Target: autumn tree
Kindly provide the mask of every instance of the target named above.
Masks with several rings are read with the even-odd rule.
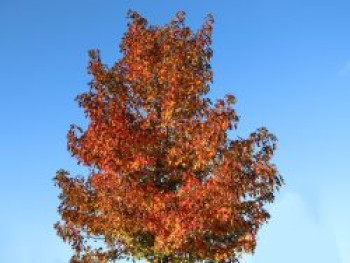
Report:
[[[83,108],[88,121],[86,131],[73,124],[68,133],[68,149],[79,163],[90,169],[86,176],[71,176],[66,170],[59,170],[54,179],[61,191],[59,211],[62,220],[54,225],[58,235],[71,245],[75,252],[70,262],[108,262],[124,257],[143,258],[150,262],[237,262],[241,254],[255,252],[257,231],[270,218],[264,204],[274,201],[274,194],[282,184],[282,178],[271,161],[276,145],[276,138],[264,127],[250,134],[248,138],[229,139],[226,131],[236,129],[238,118],[233,108],[235,97],[229,94],[213,103],[209,98],[205,98],[213,81],[213,73],[210,66],[213,18],[210,14],[201,28],[194,33],[185,24],[185,12],[179,12],[171,22],[161,27],[148,25],[148,21],[136,12],[130,10],[128,28],[120,44],[121,58],[113,65],[109,67],[102,63],[99,51],[90,51],[89,72],[93,77],[88,91],[77,96],[78,105]]]

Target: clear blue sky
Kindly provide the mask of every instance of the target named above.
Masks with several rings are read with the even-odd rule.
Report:
[[[106,63],[110,64],[120,57],[118,45],[126,26],[126,11],[131,8],[141,13],[153,24],[166,24],[178,10],[186,11],[188,24],[195,30],[201,25],[206,14],[211,12],[215,19],[213,39],[214,56],[213,60],[214,80],[210,95],[214,99],[231,92],[236,95],[238,101],[236,109],[241,117],[238,133],[230,133],[231,138],[237,135],[244,136],[264,124],[280,139],[275,161],[286,181],[286,185],[279,194],[275,204],[271,206],[272,219],[259,235],[258,246],[254,256],[245,258],[246,263],[350,263],[350,190],[349,153],[350,143],[350,2],[346,0],[245,0],[198,1],[122,0],[70,0],[50,1],[0,0],[0,86],[1,92],[0,115],[0,160],[1,164],[0,203],[2,210],[0,218],[1,237],[0,242],[1,254],[0,263],[66,263],[71,254],[69,247],[56,236],[52,226],[57,220],[58,190],[53,187],[52,179],[57,169],[64,168],[74,173],[82,172],[66,150],[66,133],[71,123],[83,124],[85,120],[74,99],[77,94],[86,90],[89,77],[86,72],[88,48],[99,48]]]

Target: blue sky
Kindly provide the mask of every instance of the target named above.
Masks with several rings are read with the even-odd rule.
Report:
[[[69,247],[56,236],[52,226],[57,220],[58,190],[53,186],[52,179],[57,169],[64,168],[74,173],[83,172],[66,150],[66,133],[71,123],[85,124],[82,112],[74,101],[75,95],[86,90],[89,77],[86,72],[88,48],[100,48],[105,63],[110,64],[120,57],[118,45],[127,25],[126,12],[130,8],[139,12],[153,24],[161,25],[168,22],[179,9],[187,12],[187,23],[195,30],[201,25],[207,13],[213,13],[215,20],[213,38],[214,55],[213,59],[214,81],[209,95],[214,99],[231,92],[238,98],[236,109],[241,118],[238,131],[229,134],[231,138],[237,135],[245,136],[260,126],[265,126],[279,138],[279,149],[274,160],[287,182],[270,209],[272,219],[260,232],[255,256],[244,257],[244,263],[310,263],[350,263],[350,196],[349,192],[350,106],[350,2],[337,0],[262,0],[181,1],[71,0],[49,1],[0,0],[0,89],[1,93],[0,114],[0,147],[1,163],[0,203],[2,210],[0,218],[2,263],[66,263],[71,253]]]

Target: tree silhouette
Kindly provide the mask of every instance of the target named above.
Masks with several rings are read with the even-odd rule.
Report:
[[[130,22],[120,45],[122,56],[111,68],[103,64],[98,50],[90,51],[89,72],[92,76],[89,91],[76,96],[89,121],[86,131],[73,124],[68,133],[68,149],[79,163],[89,168],[88,176],[70,176],[66,170],[59,170],[54,179],[61,190],[59,212],[62,220],[54,225],[58,235],[71,245],[75,252],[70,262],[107,262],[122,258],[142,258],[152,262],[237,262],[242,253],[253,253],[256,246],[256,233],[270,216],[263,205],[274,200],[274,194],[284,182],[271,161],[276,145],[276,138],[263,127],[250,134],[248,138],[227,139],[227,130],[235,129],[239,119],[232,107],[235,102],[234,96],[229,94],[215,103],[203,96],[208,93],[213,76],[209,61],[212,56],[211,41],[213,19],[210,14],[201,28],[194,34],[185,24],[185,12],[178,12],[173,20],[164,26],[149,26],[147,20],[136,12],[128,11]]]

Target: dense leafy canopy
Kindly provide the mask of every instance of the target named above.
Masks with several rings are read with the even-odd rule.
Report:
[[[70,176],[66,170],[58,170],[54,181],[61,188],[59,212],[62,219],[55,226],[58,234],[73,247],[75,253],[70,262],[106,262],[126,256],[131,256],[157,262],[192,262],[199,261],[222,262],[235,262],[243,252],[252,253],[256,245],[256,234],[261,226],[270,217],[263,205],[274,200],[274,193],[282,185],[282,178],[271,161],[276,145],[276,138],[264,128],[260,128],[246,139],[240,138],[232,140],[227,138],[227,131],[235,128],[239,120],[232,106],[235,102],[234,95],[228,95],[214,103],[203,96],[209,92],[213,76],[209,61],[212,56],[211,41],[213,18],[209,15],[201,28],[195,34],[184,24],[185,12],[179,12],[169,24],[161,27],[149,26],[147,20],[134,11],[129,11],[130,23],[119,47],[123,56],[111,68],[103,64],[98,51],[90,51],[89,72],[92,76],[89,91],[76,97],[89,120],[87,130],[72,124],[68,134],[68,149],[78,162],[88,167],[90,172],[86,177]]]

